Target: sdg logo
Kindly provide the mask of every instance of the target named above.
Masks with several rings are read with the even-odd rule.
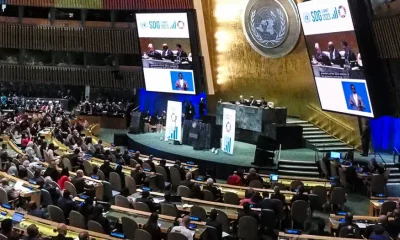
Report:
[[[345,7],[341,6],[337,7],[336,6],[333,10],[328,8],[314,11],[311,12],[311,14],[305,14],[304,19],[305,22],[308,23],[311,21],[313,22],[317,22],[328,21],[337,19],[341,18],[345,18],[347,14],[347,11]],[[310,18],[311,15],[311,20]]]
[[[169,29],[173,30],[178,29],[184,29],[185,25],[186,24],[182,21],[175,21],[171,22],[167,21],[149,21],[148,23],[146,22],[141,23],[141,27],[143,28],[147,28],[155,30],[164,29]]]

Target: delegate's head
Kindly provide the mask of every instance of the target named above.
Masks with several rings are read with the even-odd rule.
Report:
[[[67,226],[64,224],[62,223],[58,225],[57,229],[58,233],[63,235],[66,236],[67,234]]]
[[[150,43],[148,46],[148,51],[154,51],[154,47],[153,44]]]
[[[254,100],[254,96],[250,96],[250,100]]]
[[[7,186],[9,183],[9,182],[8,178],[3,178],[1,181],[1,182],[3,186]]]
[[[12,220],[10,219],[3,219],[5,220],[1,221],[1,227],[4,233],[8,233],[11,232],[13,226],[12,224]]]
[[[166,161],[167,160],[164,159],[160,160],[160,166],[166,166]]]
[[[136,164],[135,169],[138,173],[141,169],[141,165],[140,164]]]
[[[353,219],[353,214],[349,212],[347,212],[345,216],[345,222],[348,223],[352,223]]]
[[[179,79],[183,79],[183,77],[182,73],[179,73],[178,75]]]
[[[76,176],[81,178],[85,175],[84,174],[83,170],[79,170],[76,172]]]
[[[163,50],[168,50],[168,46],[165,42],[162,46]]]
[[[356,93],[356,89],[354,85],[352,83],[350,86],[352,93],[356,94],[354,93]]]
[[[208,178],[207,180],[207,184],[208,186],[212,186],[213,184],[213,179],[212,178]]]
[[[280,189],[279,186],[275,186],[274,188],[274,192],[275,194],[279,194],[280,193]]]
[[[187,173],[186,174],[186,180],[190,181],[192,178],[192,174],[193,173],[189,172]]]
[[[182,45],[178,43],[177,45],[176,43],[176,50],[181,51],[182,49]]]
[[[320,48],[319,43],[315,43],[315,46],[314,47],[316,51],[320,51]]]
[[[143,191],[142,194],[142,198],[145,198],[146,199],[150,197],[150,192],[148,191]]]
[[[84,232],[80,232],[78,236],[79,240],[89,240],[89,235],[87,231],[82,231]]]
[[[38,227],[34,224],[30,224],[32,225],[29,225],[27,229],[27,233],[29,237],[30,238],[32,239],[38,236],[39,234]]]
[[[329,42],[328,45],[328,49],[333,50],[334,48],[333,42]]]
[[[63,194],[63,198],[70,198],[70,194],[71,195],[69,191],[68,190],[64,190]]]
[[[181,225],[187,227],[189,227],[190,221],[190,217],[187,215],[185,215],[182,219]]]
[[[342,46],[345,50],[348,46],[348,42],[346,41],[342,41]]]
[[[243,100],[243,95],[240,95],[239,99],[240,97],[240,100]]]

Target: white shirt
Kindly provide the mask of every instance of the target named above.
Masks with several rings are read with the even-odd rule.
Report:
[[[354,93],[353,96],[355,103],[355,104],[358,108],[358,94],[356,93]]]
[[[179,82],[181,87],[183,88],[184,84],[184,80],[182,79],[180,79]]]
[[[194,232],[193,232],[185,227],[183,226],[176,226],[172,228],[171,232],[181,233],[183,235],[189,240],[193,240],[193,238]]]

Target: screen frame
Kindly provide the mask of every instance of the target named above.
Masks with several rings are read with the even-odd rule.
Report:
[[[302,34],[304,39],[304,43],[306,47],[308,59],[308,65],[312,73],[315,87],[321,109],[322,110],[326,112],[341,114],[353,117],[373,119],[378,117],[375,104],[372,96],[368,79],[366,72],[367,67],[363,69],[368,96],[373,117],[369,116],[362,116],[355,114],[343,112],[338,111],[329,109],[324,109],[322,103],[316,79],[315,74],[312,68],[312,64],[309,61],[310,58],[309,51],[310,50],[307,43],[307,36],[309,35],[305,35],[304,30],[302,23],[301,24],[303,29]],[[348,0],[346,0],[348,4],[349,8],[349,10],[353,25],[353,32],[354,32],[359,50],[360,53],[363,52],[362,56],[363,65],[365,65],[365,57],[364,53],[361,49],[360,39],[357,33],[356,25],[354,17],[353,10],[351,4]],[[298,5],[306,3],[308,2],[298,2],[297,4],[296,2],[297,8],[297,10],[300,12]],[[353,79],[349,79],[347,80],[351,80]]]
[[[198,25],[197,18],[197,13],[195,9],[170,9],[166,10],[142,10],[134,12],[136,25],[137,27],[137,23],[136,14],[143,14],[176,13],[186,13],[188,22],[188,26],[189,38],[192,56],[192,64],[193,78],[195,90],[194,93],[188,94],[179,93],[171,92],[163,92],[147,90],[146,81],[144,74],[143,67],[143,60],[140,61],[143,78],[146,92],[152,92],[166,94],[174,94],[181,95],[194,96],[198,94],[203,91],[203,87],[204,83],[202,76],[203,76],[202,71],[203,72],[202,64],[201,47],[199,37]],[[140,40],[138,28],[136,27],[136,31],[137,35],[139,51],[140,51],[139,55],[141,56],[142,52],[142,49],[140,49]]]

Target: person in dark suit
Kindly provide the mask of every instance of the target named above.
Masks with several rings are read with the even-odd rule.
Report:
[[[94,209],[93,204],[93,198],[89,197],[87,197],[84,202],[79,208],[79,212],[83,215],[86,221],[88,221],[91,214],[93,214]]]
[[[2,220],[1,223],[1,229],[0,234],[2,234],[7,237],[9,237],[11,235],[13,227],[12,222],[12,221],[13,220],[5,218],[7,219]]]
[[[204,98],[201,98],[200,102],[198,108],[199,106],[199,111],[200,119],[203,120],[204,120],[204,118],[206,110],[206,105],[204,101]]]
[[[269,209],[274,211],[276,216],[279,216],[283,209],[282,208],[282,204],[280,204],[278,199],[270,199],[269,197],[269,193],[267,192],[263,192],[263,200],[256,205],[258,209],[259,208],[264,209]]]
[[[342,46],[345,52],[344,59],[346,64],[350,64],[353,68],[355,64],[356,59],[357,60],[356,56],[349,46],[348,42],[346,41],[342,41]]]
[[[146,174],[144,173],[142,168],[140,164],[137,164],[134,171],[133,169],[131,172],[131,176],[135,181],[137,185],[141,185],[145,183],[147,178]]]
[[[349,227],[347,226],[352,226],[354,228],[358,228],[358,226],[357,225],[353,223],[353,214],[349,212],[347,213],[346,213],[345,217],[345,221],[344,223],[340,223],[337,230],[337,234],[339,234],[341,229],[344,228]]]
[[[237,222],[239,222],[240,218],[245,216],[249,216],[252,217],[257,220],[257,224],[258,223],[260,222],[260,218],[259,215],[250,208],[250,203],[246,202],[243,205],[243,211],[239,211]]]
[[[331,234],[329,232],[325,231],[325,222],[321,219],[320,219],[317,224],[318,228],[315,230],[310,231],[309,233],[310,235],[327,236],[331,236]]]
[[[154,159],[153,155],[150,155],[147,161],[146,162],[150,165],[151,169],[151,172],[155,172],[156,171],[154,162],[153,161],[153,157]]]
[[[138,164],[142,165],[143,162],[140,158],[140,152],[138,151],[136,151],[133,158]]]
[[[75,167],[76,166],[83,167],[83,162],[79,155],[80,154],[80,150],[81,149],[77,148],[73,151],[75,152],[70,156],[70,159],[71,165]]]
[[[213,180],[212,178],[208,178],[207,181],[207,185],[202,188],[209,191],[213,194],[215,200],[217,200],[221,198],[221,191],[217,188],[214,186],[213,185]]]
[[[342,58],[339,52],[335,47],[333,43],[334,42],[329,42],[328,45],[328,50],[330,55],[329,57],[332,64],[336,64],[342,66],[343,64]]]
[[[196,112],[195,107],[194,107],[192,102],[191,101],[188,109],[188,114],[189,114],[187,119],[190,120],[194,120],[192,119],[196,116]]]
[[[193,185],[191,189],[191,191],[189,195],[189,198],[204,200],[204,194],[201,190],[200,186],[196,185]]]
[[[178,73],[178,80],[176,80],[175,85],[175,90],[180,90],[187,91],[189,90],[189,86],[187,81],[183,79],[183,75],[182,73]]]
[[[110,173],[113,172],[114,172],[114,170],[110,165],[110,161],[106,160],[105,160],[103,164],[100,167],[100,169],[104,174],[107,181],[109,178]]]
[[[257,105],[257,101],[255,100],[253,96],[250,97],[249,106],[256,106]]]
[[[151,236],[151,239],[154,240],[160,240],[162,239],[162,235],[160,227],[158,225],[158,214],[154,212],[154,213],[151,214],[146,224],[144,224],[143,229],[144,230],[148,232]]]
[[[60,174],[56,168],[56,162],[54,161],[52,161],[48,166],[43,175],[43,177],[51,176],[49,177],[51,177],[53,181],[57,182]]]
[[[210,213],[210,215],[206,222],[207,227],[208,226],[210,226],[215,227],[218,233],[218,239],[222,239],[222,223],[216,219],[218,214],[217,210],[213,209],[212,209]]]
[[[180,185],[182,185],[188,187],[189,189],[193,189],[192,188],[194,184],[195,183],[191,182],[192,178],[192,174],[193,173],[189,172],[187,173],[186,174],[186,179],[182,181],[181,181]]]
[[[160,160],[160,162],[159,166],[163,168],[167,174],[167,179],[164,180],[169,182],[171,181],[169,168],[166,166],[166,161],[167,160],[164,159]]]
[[[186,176],[186,172],[183,166],[181,166],[181,162],[180,160],[176,160],[175,163],[176,164],[172,167],[175,167],[180,173],[181,178],[182,182],[184,180]]]
[[[171,60],[173,58],[173,54],[172,51],[171,51],[166,43],[164,43],[162,47],[163,49],[162,53],[161,54],[162,58]]]
[[[251,181],[256,180],[261,181],[259,182],[263,183],[263,180],[259,174],[257,174],[256,170],[254,168],[250,168],[249,173],[247,176],[246,180],[247,184],[248,185]]]
[[[88,189],[92,188],[92,186],[86,184],[86,182],[84,178],[84,174],[82,170],[78,170],[76,173],[76,176],[71,179],[71,182],[75,187],[77,194],[80,194],[84,192]]]
[[[118,165],[115,170],[115,171],[119,176],[121,180],[121,187],[124,188],[125,188],[125,175],[122,171],[123,167],[122,169],[122,165]]]
[[[304,192],[304,186],[302,185],[301,184],[298,188],[297,192],[292,198],[290,202],[292,203],[298,200],[303,200],[307,202],[309,201],[308,195],[305,195]]]
[[[104,231],[105,234],[110,234],[111,230],[110,227],[110,223],[108,219],[103,216],[103,206],[99,204],[97,204],[94,208],[93,215],[92,213],[89,217],[89,220],[92,220],[99,223],[102,227]]]
[[[177,57],[178,60],[183,58],[187,58],[188,56],[188,54],[182,49],[182,45],[178,43],[177,45],[176,43]]]
[[[60,223],[57,228],[58,235],[56,236],[51,237],[51,240],[73,240],[73,238],[69,237],[65,237],[67,236],[67,232],[68,230],[66,225],[62,223]]]
[[[160,53],[156,51],[155,52],[154,46],[151,42],[148,46],[148,50],[147,54],[149,58],[150,57],[156,59],[162,59],[162,57]]]
[[[64,190],[62,198],[59,199],[57,205],[64,213],[65,220],[69,218],[69,215],[72,210],[76,210],[78,209],[76,203],[72,200],[70,192],[68,190]]]
[[[130,166],[130,161],[131,157],[129,153],[129,151],[130,150],[126,149],[124,151],[124,155],[123,153],[122,157],[126,166]]]
[[[94,145],[95,150],[96,149],[100,149],[100,153],[104,153],[104,148],[102,144],[103,143],[101,139],[99,139],[97,144]]]
[[[390,236],[394,239],[399,235],[400,231],[400,211],[399,209],[395,209],[393,212],[394,220],[389,221],[388,227],[387,230]]]
[[[371,136],[371,131],[369,122],[367,121],[364,131],[362,133],[361,139],[362,147],[363,153],[362,151],[362,156],[368,156],[369,154],[369,148]]]
[[[141,202],[146,204],[149,208],[151,212],[154,212],[156,209],[153,199],[150,197],[150,193],[147,191],[143,191],[141,195],[142,195],[141,197],[136,199],[136,202]]]

